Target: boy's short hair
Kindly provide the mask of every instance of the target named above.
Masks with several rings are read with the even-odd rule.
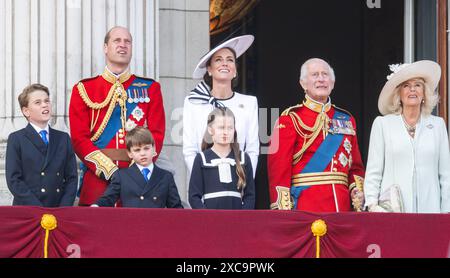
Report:
[[[130,151],[132,147],[138,146],[147,145],[149,144],[154,145],[155,143],[154,139],[151,133],[146,127],[138,126],[133,129],[127,132],[126,136],[125,137],[127,150]]]
[[[46,92],[49,97],[49,91],[48,87],[38,83],[34,83],[36,84],[32,84],[25,87],[22,92],[18,97],[18,101],[21,109],[25,107],[28,107],[29,101],[29,96],[32,92],[40,90]]]

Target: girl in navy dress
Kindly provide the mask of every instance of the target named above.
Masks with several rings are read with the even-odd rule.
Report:
[[[253,176],[252,167],[249,156],[244,152],[240,151],[235,128],[235,117],[231,110],[226,107],[216,108],[208,115],[207,128],[202,144],[202,152],[197,154],[194,161],[189,186],[189,200],[190,204],[193,209],[254,209],[255,203],[255,186]]]

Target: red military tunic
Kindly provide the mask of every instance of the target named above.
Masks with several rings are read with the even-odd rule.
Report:
[[[268,158],[268,171],[271,205],[271,209],[291,209],[295,202],[291,195],[291,187],[296,186],[303,187],[296,203],[296,209],[308,211],[323,212],[350,211],[351,207],[350,189],[356,186],[362,187],[364,171],[356,135],[356,126],[354,118],[348,113],[330,104],[323,105],[307,97],[303,103],[285,110],[278,120],[272,134]],[[333,127],[333,123],[337,125],[346,124],[339,131],[345,130],[345,134],[336,152],[329,161],[325,161],[326,168],[321,172],[304,174],[300,174],[329,133],[329,129]],[[333,116],[337,110],[348,115],[349,121],[332,122]]]
[[[136,126],[143,126],[147,125],[153,136],[155,141],[156,152],[159,154],[162,149],[165,131],[165,115],[159,83],[150,79],[141,78],[126,72],[120,75],[118,79],[106,69],[103,74],[92,78],[83,80],[73,87],[69,110],[69,117],[72,143],[76,154],[87,167],[82,180],[82,184],[79,205],[89,205],[94,203],[104,192],[108,184],[108,180],[118,168],[128,167],[131,162],[123,160],[113,160],[119,158],[104,154],[96,144],[105,129],[105,127],[112,118],[112,109],[119,105],[120,111],[120,128],[115,129],[111,132],[112,140],[105,142],[104,150],[126,150],[125,137],[126,132]],[[134,101],[138,103],[129,116],[127,117],[123,108],[127,101],[132,102]],[[126,154],[125,151],[120,151],[121,155]],[[131,86],[136,89],[126,90]]]

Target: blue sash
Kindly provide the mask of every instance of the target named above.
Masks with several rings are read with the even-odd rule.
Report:
[[[101,149],[105,148],[115,135],[122,126],[121,118],[121,109],[119,105],[116,105],[108,122],[103,132],[100,136],[97,141],[93,142],[95,146]],[[136,77],[131,85],[126,89],[127,91],[128,98],[132,98],[133,94],[133,90],[140,90],[138,91],[146,90],[153,84],[153,80],[138,78],[140,77]],[[84,174],[87,170],[87,167],[81,161],[80,166],[81,173],[80,174],[80,186],[77,195],[79,196],[82,187]],[[126,106],[127,110],[126,115],[127,120],[137,105],[137,103],[133,102],[126,101]]]
[[[327,137],[324,140],[314,154],[310,160],[300,173],[304,173],[323,172],[339,148],[345,135],[341,134],[336,134],[328,133]],[[294,208],[296,208],[298,199],[302,191],[309,188],[311,186],[296,186],[298,187],[291,186],[290,192],[294,200]],[[345,121],[349,120],[350,116],[337,110],[336,110],[333,116],[333,119],[345,120]]]

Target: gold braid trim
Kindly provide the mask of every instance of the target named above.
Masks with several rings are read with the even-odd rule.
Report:
[[[109,120],[116,105],[116,103],[119,103],[121,110],[121,116],[122,128],[125,128],[126,114],[126,102],[127,96],[126,91],[121,83],[117,82],[111,87],[109,94],[113,92],[113,96],[107,111],[103,120],[99,127],[95,133],[91,138],[91,141],[96,141],[100,137],[109,121]]]
[[[290,194],[290,190],[288,187],[280,186],[276,186],[277,194],[277,198],[276,202],[271,204],[270,207],[271,209],[286,210],[291,210],[293,207],[293,202]]]
[[[106,180],[109,180],[114,172],[118,169],[117,165],[114,164],[113,161],[99,150],[97,150],[85,156],[85,160],[94,163],[96,167],[96,175],[99,176],[102,172]]]
[[[109,121],[110,118],[115,107],[115,106],[118,96],[117,94],[114,94],[112,101],[111,101],[107,111],[99,127],[95,133],[91,138],[92,143],[93,142],[96,141],[100,137]],[[113,86],[112,86],[110,91],[115,87]]]
[[[107,96],[104,101],[100,103],[96,103],[94,102],[89,98],[83,83],[81,82],[80,81],[77,85],[78,90],[81,97],[85,104],[90,108],[96,110],[102,109],[103,108],[110,103],[112,96],[113,98],[114,90],[111,88]]]
[[[111,87],[109,91],[107,96],[103,102],[99,103],[95,103],[89,98],[83,83],[79,82],[77,86],[81,97],[84,103],[90,108],[94,110],[99,110],[104,108],[109,104],[108,109],[99,127],[95,133],[90,139],[94,142],[100,137],[109,121],[116,104],[119,103],[121,110],[121,117],[122,127],[125,128],[126,116],[126,104],[127,96],[126,91],[121,82],[123,77],[124,82],[129,79],[131,75],[129,74],[122,75]],[[96,123],[98,118],[99,113],[96,120],[92,119],[90,131],[92,131]],[[106,75],[106,77],[102,75],[109,83],[110,81],[110,76]]]
[[[316,121],[313,127],[307,126],[296,113],[291,112],[289,115],[294,125],[296,131],[304,140],[302,147],[298,152],[294,154],[293,159],[293,165],[297,164],[301,159],[303,154],[312,144],[321,132],[322,131],[324,138],[327,136],[327,131],[329,123],[329,119],[327,113],[321,113],[317,116]],[[309,134],[305,134],[302,130],[302,128],[307,131],[312,132]]]
[[[116,83],[118,81],[121,83],[123,83],[127,81],[131,76],[129,69],[128,69],[119,76],[119,78],[118,78],[111,73],[106,67],[103,73],[102,72],[102,77],[107,81],[112,84]]]
[[[349,189],[351,192],[354,188],[358,188],[361,192],[363,192],[364,178],[360,176],[356,175],[353,175],[354,179],[354,181],[351,185],[350,183]]]
[[[360,176],[356,175],[353,175],[354,179],[354,181],[349,187],[350,196],[353,189],[357,188],[360,192],[359,194],[363,194],[364,192],[363,188],[364,182],[364,178]],[[363,203],[356,197],[354,198],[352,198],[352,205],[355,211],[360,212],[364,210],[364,203]]]

